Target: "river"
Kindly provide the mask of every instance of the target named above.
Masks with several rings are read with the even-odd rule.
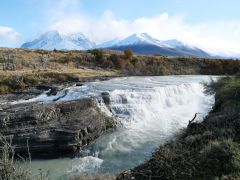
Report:
[[[107,81],[86,83],[81,86],[74,86],[64,89],[55,96],[48,96],[44,93],[37,97],[26,101],[16,102],[19,103],[26,102],[47,103],[51,102],[55,99],[60,99],[57,101],[64,101],[89,97],[95,98],[101,110],[109,116],[111,116],[122,125],[115,132],[104,135],[93,142],[84,149],[81,153],[83,157],[69,158],[63,158],[51,160],[34,160],[30,163],[34,173],[36,173],[41,169],[45,171],[49,170],[50,179],[66,179],[70,176],[76,174],[94,174],[98,173],[115,175],[123,171],[139,165],[149,158],[159,145],[170,139],[183,128],[187,126],[189,121],[194,117],[195,113],[198,113],[196,121],[201,122],[211,109],[214,103],[214,95],[205,95],[204,90],[203,82],[210,82],[211,78],[215,79],[218,77],[202,76],[154,76],[152,77],[131,77],[115,78]],[[100,95],[103,91],[110,93],[110,107],[111,111],[106,107]]]

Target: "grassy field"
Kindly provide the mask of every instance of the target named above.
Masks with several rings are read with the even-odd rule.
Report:
[[[89,81],[102,77],[116,77],[121,76],[120,72],[116,70],[104,70],[100,69],[96,70],[87,68],[81,69],[68,68],[60,71],[56,70],[48,69],[37,71],[28,70],[10,71],[0,72],[0,94],[3,94],[13,92],[28,87],[39,85],[45,85],[58,84],[65,83],[78,82]]]
[[[0,48],[0,94],[12,92],[26,87],[44,84],[48,84],[84,81],[92,80],[97,77],[133,76],[137,75],[142,76],[153,75],[151,76],[162,75],[197,75],[201,74],[206,75],[234,75],[240,73],[240,61],[236,60],[207,59],[191,57],[179,57],[151,56],[135,55],[130,52],[126,53],[118,51],[99,50],[83,51],[54,51],[38,50],[16,49]]]
[[[90,54],[85,52],[77,51],[68,52],[60,51],[50,51],[34,50],[14,49],[0,48],[0,94],[15,92],[17,90],[32,86],[41,85],[46,85],[76,82],[89,81],[93,80],[97,78],[114,77],[122,76],[123,75],[121,71],[116,69],[105,68],[97,67],[91,62],[91,58],[95,58]]]

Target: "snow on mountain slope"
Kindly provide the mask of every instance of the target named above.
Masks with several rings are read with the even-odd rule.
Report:
[[[187,44],[187,43],[182,42],[175,39],[168,40],[162,41],[156,39],[146,33],[141,33],[139,34],[134,34],[124,39],[120,40],[115,40],[106,42],[97,46],[99,48],[117,50],[123,50],[127,48],[131,48],[135,53],[144,54],[159,54],[167,56],[188,56],[205,57],[209,57],[209,54],[198,48]]]
[[[51,50],[55,49],[60,50],[87,50],[97,48],[95,49],[99,49],[126,50],[124,49],[131,48],[135,53],[144,54],[160,54],[166,56],[187,56],[206,57],[210,57],[210,55],[204,51],[198,48],[174,39],[162,41],[156,39],[149,35],[150,34],[144,33],[134,34],[123,39],[116,39],[97,45],[86,38],[82,33],[66,34],[59,33],[58,31],[50,31],[43,34],[38,38],[30,42],[25,43],[21,46],[22,48],[37,49],[42,49]]]
[[[107,42],[105,42],[97,46],[97,47],[101,48],[114,47],[124,46],[135,45],[155,45],[159,47],[174,48],[183,48],[181,47],[196,48],[175,39],[168,40],[164,41],[160,41],[160,40],[154,38],[148,34],[146,33],[140,33],[138,34],[134,34],[121,40],[119,39],[112,40]]]
[[[102,48],[111,47],[115,46],[116,47],[120,46],[135,45],[139,45],[150,44],[158,46],[165,46],[162,43],[162,41],[160,41],[152,37],[146,33],[142,33],[138,34],[134,34],[121,40],[118,39],[109,41],[98,45],[98,47]]]
[[[122,40],[118,39],[113,39],[115,40],[109,40],[111,41],[104,42],[95,46],[94,48],[105,48],[109,47],[116,46],[116,44],[117,44]]]
[[[134,34],[128,37],[117,43],[117,46],[133,45],[140,44],[148,44],[159,45],[157,46],[161,45],[161,41],[160,41],[156,39],[155,39],[146,33],[143,33],[139,34]]]
[[[21,46],[22,48],[35,49],[42,49],[51,50],[55,49],[62,50],[85,50],[93,48],[96,45],[85,37],[82,33],[66,34],[61,34],[57,31],[50,31],[43,34],[38,38],[30,42],[25,43]]]

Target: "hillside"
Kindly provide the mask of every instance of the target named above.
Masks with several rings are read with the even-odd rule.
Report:
[[[201,58],[179,57],[153,56],[131,55],[131,53],[126,55],[120,51],[95,50],[87,51],[55,51],[37,50],[15,49],[0,48],[0,93],[14,92],[16,90],[31,86],[46,84],[63,83],[84,81],[94,79],[98,77],[132,76],[157,75],[195,75],[199,74],[206,75],[223,75],[227,74],[232,75],[240,72],[240,61],[234,60],[209,59]]]

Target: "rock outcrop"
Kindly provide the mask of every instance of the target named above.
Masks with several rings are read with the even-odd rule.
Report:
[[[105,116],[98,108],[96,102],[92,99],[83,99],[74,101],[51,103],[53,104],[33,104],[3,105],[0,110],[0,133],[12,140],[12,143],[15,148],[15,152],[23,155],[28,152],[28,145],[32,157],[56,157],[70,155],[78,152],[81,148],[107,131],[111,129],[115,128],[115,122],[110,118]]]

